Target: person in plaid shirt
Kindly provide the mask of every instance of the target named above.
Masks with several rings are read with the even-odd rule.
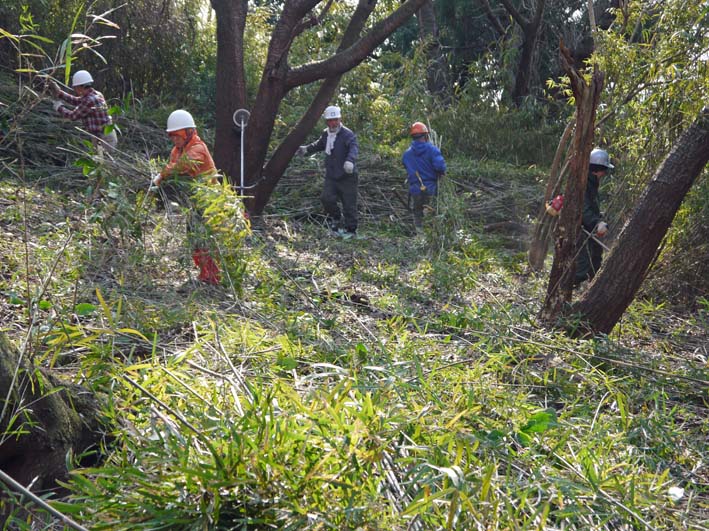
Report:
[[[82,120],[85,129],[92,135],[92,141],[96,147],[108,146],[115,149],[117,142],[117,135],[112,129],[109,133],[105,133],[105,127],[112,125],[112,120],[108,113],[108,108],[104,96],[92,87],[93,79],[86,70],[78,70],[72,78],[72,87],[78,96],[66,93],[59,88],[56,83],[52,83],[51,87],[56,99],[53,103],[54,108],[61,116],[73,120]],[[71,110],[64,106],[64,101],[74,106]]]

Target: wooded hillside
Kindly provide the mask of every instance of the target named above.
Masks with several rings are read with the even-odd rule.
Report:
[[[701,2],[649,2],[563,6],[543,1],[425,2],[343,4],[294,0],[271,4],[140,1],[119,8],[109,4],[9,2],[0,7],[0,203],[0,510],[7,529],[212,529],[544,529],[703,529],[709,526],[708,409],[709,295],[706,164],[709,14]],[[359,226],[355,234],[333,231],[320,198],[326,184],[326,153],[293,156],[328,129],[321,113],[332,104],[342,109],[341,123],[356,134]],[[602,267],[594,281],[565,286],[553,316],[546,312],[555,272],[569,281],[575,268],[590,150],[605,148],[614,167],[601,181],[599,198],[608,229]],[[154,182],[174,147],[167,120],[175,109],[187,109],[223,177]],[[87,70],[103,95],[118,138],[118,149],[97,149],[83,122],[60,116],[51,82],[70,94],[77,70]],[[447,166],[417,231],[402,156],[412,143],[409,126],[422,121]],[[217,282],[205,282],[200,244],[220,267]],[[250,112],[245,128],[235,127],[231,116],[240,106]],[[561,215],[552,217],[545,203],[565,193]],[[536,240],[538,267],[530,267],[529,245]],[[584,86],[597,90],[582,103]]]

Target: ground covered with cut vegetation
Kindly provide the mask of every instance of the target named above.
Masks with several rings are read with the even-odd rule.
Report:
[[[5,160],[0,188],[0,311],[3,330],[33,361],[98,394],[113,427],[94,467],[80,466],[80,456],[66,456],[73,468],[65,497],[49,496],[55,508],[89,529],[387,529],[709,529],[707,365],[709,306],[700,298],[696,310],[686,312],[646,298],[637,300],[610,337],[576,340],[539,326],[536,319],[546,288],[546,276],[528,272],[525,252],[531,218],[539,207],[545,170],[486,161],[451,159],[441,195],[422,236],[414,236],[397,159],[369,154],[364,146],[361,167],[361,238],[345,241],[331,235],[321,222],[318,198],[321,181],[318,157],[294,161],[267,215],[246,232],[238,203],[226,187],[204,200],[221,206],[216,242],[230,275],[218,288],[197,284],[185,239],[184,214],[176,204],[162,208],[146,188],[152,162],[132,150],[101,161],[88,152],[69,156],[61,171]],[[58,526],[58,521],[27,500],[14,499],[16,511],[6,524],[15,529]]]

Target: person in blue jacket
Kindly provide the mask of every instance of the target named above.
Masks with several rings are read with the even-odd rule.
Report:
[[[356,135],[341,123],[341,109],[336,106],[328,106],[323,114],[327,127],[316,141],[307,145],[299,146],[298,155],[303,156],[314,152],[325,151],[325,177],[323,190],[320,199],[325,210],[330,228],[345,239],[355,237],[358,226],[357,200],[358,190],[358,175],[356,171],[356,161],[359,150]],[[343,205],[341,211],[338,201]]]
[[[404,152],[402,160],[407,172],[407,181],[413,204],[414,229],[419,233],[423,226],[423,209],[430,202],[431,198],[437,195],[439,178],[446,172],[446,163],[439,149],[429,142],[429,130],[423,122],[415,122],[410,129],[412,140],[410,147]]]

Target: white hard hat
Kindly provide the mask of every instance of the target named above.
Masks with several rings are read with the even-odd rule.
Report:
[[[175,110],[168,116],[167,123],[166,132],[172,132],[187,128],[197,128],[191,114],[184,110]]]
[[[337,106],[328,106],[325,110],[323,116],[324,120],[337,119],[341,118],[341,109]]]
[[[87,71],[83,70],[79,70],[73,75],[72,82],[72,87],[81,86],[93,83],[93,79],[91,75]]]
[[[590,164],[600,165],[610,169],[614,169],[614,165],[611,164],[608,152],[600,148],[596,148],[591,151],[590,158]]]

